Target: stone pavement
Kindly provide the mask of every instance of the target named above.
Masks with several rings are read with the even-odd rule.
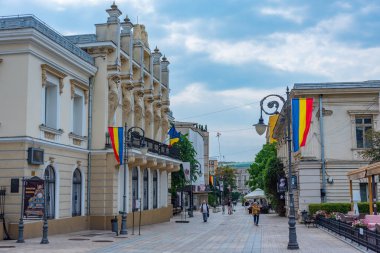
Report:
[[[91,252],[95,253],[130,252],[143,253],[152,252],[163,253],[186,252],[207,253],[264,253],[287,252],[288,232],[287,218],[279,217],[275,215],[260,215],[260,222],[258,227],[254,226],[252,216],[248,215],[242,206],[237,206],[236,211],[233,215],[218,213],[210,213],[209,222],[203,223],[200,212],[195,212],[195,217],[188,219],[191,223],[175,223],[175,220],[179,220],[181,216],[177,216],[169,222],[141,227],[141,236],[138,235],[138,229],[135,229],[135,235],[131,235],[132,229],[128,230],[127,238],[115,237],[110,231],[83,231],[69,234],[49,236],[50,245],[40,245],[41,238],[28,239],[25,244],[18,244],[13,241],[0,241],[0,252]],[[303,225],[297,225],[297,233],[300,250],[290,252],[327,253],[350,253],[359,251],[347,244],[316,228],[307,228]],[[15,248],[1,250],[1,246],[15,246]]]

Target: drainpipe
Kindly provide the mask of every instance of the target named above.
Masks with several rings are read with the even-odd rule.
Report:
[[[88,161],[87,182],[87,216],[90,216],[90,206],[91,208],[90,201],[91,178],[91,159],[92,139],[92,115],[93,97],[94,81],[94,77],[90,77],[89,80],[89,92],[88,113]]]
[[[325,157],[325,150],[324,141],[323,122],[323,104],[322,99],[323,95],[320,95],[319,98],[319,110],[320,130],[320,134],[321,152],[321,156],[322,176],[322,180],[321,197],[321,201],[322,203],[326,202],[326,176]]]

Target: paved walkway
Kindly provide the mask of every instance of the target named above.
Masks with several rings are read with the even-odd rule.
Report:
[[[259,227],[254,226],[252,218],[242,207],[238,207],[233,215],[218,213],[211,213],[208,223],[203,223],[200,213],[196,211],[194,217],[190,219],[190,223],[176,223],[180,216],[173,218],[170,222],[142,227],[140,237],[136,228],[135,235],[131,235],[133,230],[129,229],[127,238],[118,238],[108,231],[84,231],[70,234],[49,236],[50,245],[40,245],[41,238],[26,240],[26,244],[18,244],[13,241],[0,241],[0,246],[16,246],[12,249],[0,249],[0,252],[82,252],[102,253],[123,252],[145,253],[149,252],[166,253],[182,252],[211,253],[264,253],[287,252],[288,232],[287,219],[272,215],[261,215]],[[359,251],[321,230],[316,228],[307,228],[302,225],[297,225],[297,233],[300,250],[290,252],[325,253],[351,253]]]

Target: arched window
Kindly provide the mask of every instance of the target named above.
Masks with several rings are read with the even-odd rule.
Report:
[[[56,179],[54,170],[53,166],[50,165],[46,167],[44,175],[46,182],[46,215],[48,219],[53,219],[55,216],[55,185]]]
[[[135,204],[137,199],[139,198],[138,193],[138,170],[136,167],[132,169],[132,203],[133,211],[135,208]]]
[[[157,208],[158,198],[158,179],[157,170],[154,170],[153,173],[153,208]]]
[[[144,210],[147,210],[148,208],[149,195],[148,192],[149,188],[148,185],[148,171],[146,168],[143,173],[143,199],[143,206]]]
[[[78,168],[76,169],[75,169],[73,174],[72,189],[72,216],[80,216],[81,214],[81,196],[82,190],[81,192],[82,186],[82,179],[80,170]]]

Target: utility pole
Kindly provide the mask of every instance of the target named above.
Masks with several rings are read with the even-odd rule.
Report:
[[[221,156],[220,142],[220,139],[221,133],[219,132],[218,131],[216,136],[218,139],[219,153],[219,158],[220,162],[222,157]]]

